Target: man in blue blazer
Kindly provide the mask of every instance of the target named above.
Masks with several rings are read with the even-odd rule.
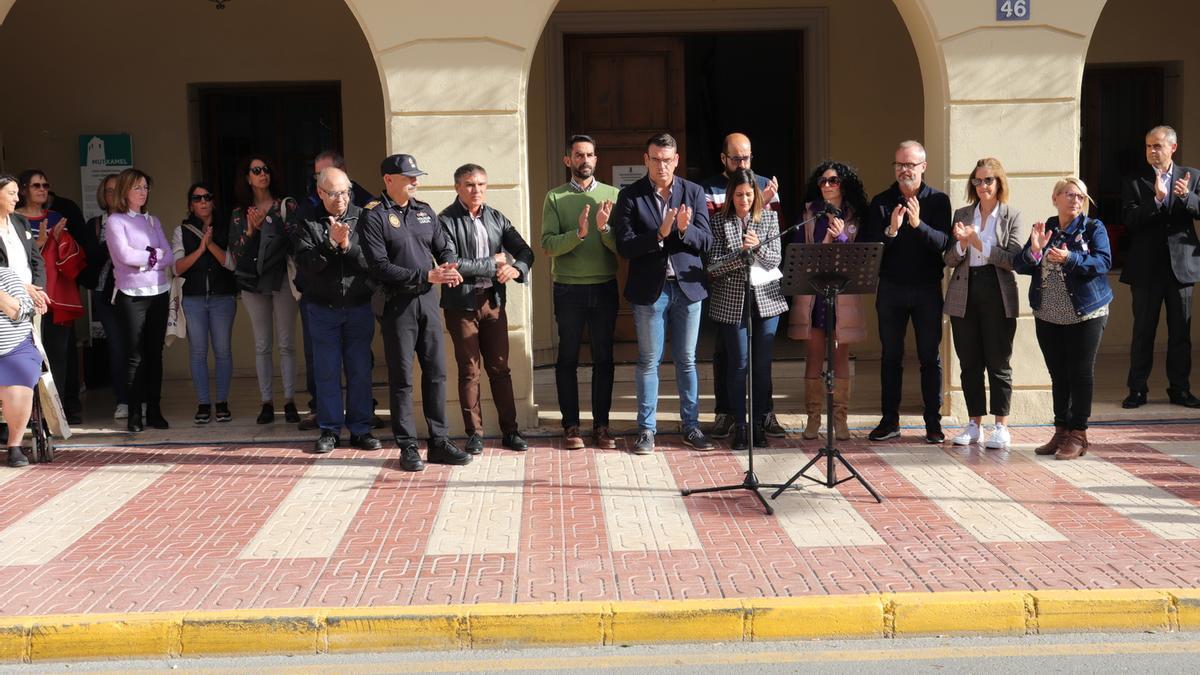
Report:
[[[633,453],[647,456],[654,451],[660,365],[667,329],[670,333],[685,444],[705,451],[713,447],[698,426],[698,378],[694,364],[703,301],[707,296],[707,277],[701,258],[713,241],[702,187],[675,175],[679,159],[676,139],[664,132],[648,139],[644,159],[648,175],[620,191],[613,216],[618,253],[630,261],[624,295],[633,308],[639,351],[637,374],[638,422],[640,431]]]

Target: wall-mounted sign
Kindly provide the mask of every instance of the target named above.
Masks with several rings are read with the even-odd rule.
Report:
[[[644,164],[639,164],[635,165],[613,165],[613,174],[612,185],[620,189],[628,186],[645,176],[647,171]]]
[[[1029,21],[1031,14],[1030,4],[1032,0],[996,0],[996,21]]]
[[[100,210],[94,197],[101,180],[109,174],[118,173],[133,166],[131,138],[129,134],[109,134],[105,135],[80,135],[79,140],[79,157],[81,176],[81,208],[87,220],[100,215]]]

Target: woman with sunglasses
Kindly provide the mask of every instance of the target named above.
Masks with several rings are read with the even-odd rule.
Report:
[[[839,244],[854,242],[863,224],[861,220],[867,212],[867,201],[862,182],[853,168],[839,162],[825,161],[814,170],[807,183],[803,219],[812,221],[798,230],[794,242],[801,243]],[[824,298],[811,295],[800,295],[793,298],[788,333],[790,339],[807,340],[805,404],[808,419],[802,437],[810,440],[818,438],[827,390],[820,375],[825,366],[828,334],[828,308]],[[865,340],[866,332],[859,296],[844,295],[837,297],[834,360],[833,416],[835,437],[841,441],[851,438],[847,421],[850,395],[849,344]]]
[[[104,332],[111,382],[115,401],[114,420],[124,420],[128,418],[128,399],[124,374],[126,367],[125,345],[113,302],[114,277],[112,261],[106,245],[108,219],[112,212],[117,174],[109,174],[97,186],[96,203],[102,213],[89,220],[79,232],[87,262],[87,266],[77,279],[80,286],[90,290],[92,320],[100,322]]]
[[[268,159],[260,155],[253,155],[242,162],[235,187],[237,203],[230,220],[228,241],[235,261],[234,273],[243,302],[249,314],[254,334],[256,370],[262,406],[256,422],[264,425],[274,421],[272,344],[278,344],[284,399],[285,420],[290,423],[300,423],[300,417],[293,400],[295,392],[295,342],[298,305],[288,273],[289,244],[284,221],[295,211],[295,200],[282,195],[273,178],[273,171]]]
[[[751,441],[757,447],[766,447],[768,443],[764,426],[768,410],[773,344],[781,314],[788,309],[777,279],[753,287],[753,298],[746,298],[746,267],[742,257],[736,257],[713,272],[709,301],[709,314],[722,333],[726,362],[732,367],[727,382],[731,411],[735,419],[732,449],[746,449]],[[774,211],[764,208],[764,199],[754,172],[739,168],[730,175],[726,190],[727,200],[712,219],[713,246],[707,254],[706,265],[771,240],[753,253],[753,264],[768,271],[777,270],[781,260],[778,218]],[[753,368],[752,438],[747,436],[746,384],[747,370]],[[752,324],[753,338],[752,365],[748,351],[747,318]]]
[[[1006,424],[1012,396],[1012,373],[1010,362],[1020,304],[1012,260],[1028,239],[1028,230],[1018,210],[1009,206],[1007,175],[1000,161],[994,158],[985,158],[978,161],[967,184],[966,197],[968,204],[954,213],[952,235],[956,241],[944,254],[944,263],[952,270],[943,308],[952,325],[954,347],[960,363],[962,387],[970,422],[952,441],[956,446],[980,443],[982,418],[987,410],[987,393],[991,394],[991,412],[995,417],[995,424],[984,445],[990,449],[1006,449],[1012,440]],[[985,391],[984,382],[985,368],[990,386]]]
[[[127,429],[134,433],[144,431],[142,405],[146,404],[145,423],[156,429],[166,429],[170,426],[161,413],[162,357],[169,307],[169,271],[174,262],[173,252],[157,218],[147,213],[147,204],[152,182],[150,176],[132,167],[118,174],[112,201],[112,214],[108,217],[106,242],[113,264],[115,291],[115,307],[124,340],[127,365],[125,374],[129,401]]]
[[[45,290],[50,299],[49,310],[41,317],[40,336],[69,425],[82,422],[82,405],[79,395],[79,362],[75,348],[76,344],[75,320],[84,315],[76,280],[85,263],[82,248],[68,231],[68,226],[75,227],[80,223],[71,223],[60,213],[49,208],[51,200],[50,184],[45,174],[40,169],[28,169],[19,174],[20,198],[17,213],[25,217],[36,237],[36,246],[43,260],[46,277]]]
[[[216,364],[216,396],[215,417],[218,422],[229,422],[232,418],[228,400],[233,367],[231,345],[236,306],[236,285],[232,271],[234,261],[227,251],[228,227],[214,222],[215,209],[212,190],[204,183],[194,183],[187,191],[188,216],[176,230],[172,241],[175,260],[175,274],[184,279],[182,303],[185,317],[192,381],[199,403],[193,422],[198,425],[208,424],[214,416],[209,384],[208,355],[210,341]]]
[[[1089,445],[1086,432],[1092,404],[1095,359],[1114,295],[1106,278],[1111,265],[1111,250],[1105,226],[1098,220],[1087,217],[1088,189],[1082,180],[1069,175],[1055,183],[1052,200],[1059,214],[1044,222],[1034,223],[1029,241],[1014,261],[1015,272],[1033,276],[1029,290],[1029,300],[1034,313],[1037,338],[1051,378],[1055,431],[1050,441],[1034,450],[1039,455],[1053,455],[1060,460],[1074,459],[1086,454]]]

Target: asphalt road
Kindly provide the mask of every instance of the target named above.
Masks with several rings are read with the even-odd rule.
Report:
[[[133,673],[170,672],[219,673],[397,673],[510,672],[589,673],[627,672],[652,673],[779,673],[790,672],[851,674],[912,672],[1017,674],[1040,673],[1200,672],[1200,634],[1174,633],[1170,634],[1114,634],[1039,636],[1019,638],[931,638],[859,641],[827,641],[513,650],[483,650],[448,652],[400,652],[368,654],[273,657],[86,662],[0,666],[0,673],[84,672]]]

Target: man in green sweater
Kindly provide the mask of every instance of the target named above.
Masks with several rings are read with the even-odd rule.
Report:
[[[619,302],[616,274],[617,268],[616,243],[608,222],[618,191],[615,187],[601,183],[594,176],[597,159],[595,141],[588,135],[575,135],[568,141],[563,164],[571,171],[571,181],[547,192],[543,211],[541,246],[552,259],[554,310],[559,339],[556,367],[556,385],[564,432],[564,449],[580,449],[585,446],[581,435],[577,371],[584,326],[588,328],[592,361],[592,379],[593,447],[609,449],[617,447],[608,427],[614,376],[613,341]]]

